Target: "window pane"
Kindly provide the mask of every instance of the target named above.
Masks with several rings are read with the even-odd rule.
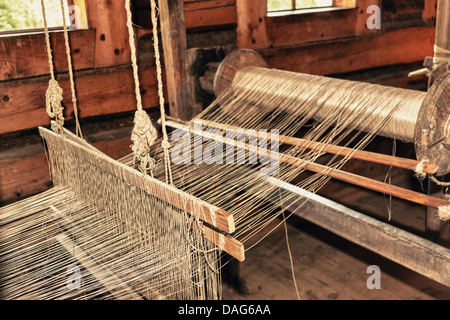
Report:
[[[44,27],[42,15],[41,2],[40,0],[0,0],[0,31],[24,30],[29,29],[43,28]],[[45,0],[46,14],[47,22],[49,27],[58,27],[63,26],[60,2],[60,0]],[[65,7],[66,22],[69,26],[70,22],[66,1],[64,1]]]
[[[292,0],[268,0],[268,11],[290,10],[292,10],[293,9],[292,4]]]
[[[333,5],[333,0],[296,0],[296,9],[314,8],[317,7],[329,7]]]

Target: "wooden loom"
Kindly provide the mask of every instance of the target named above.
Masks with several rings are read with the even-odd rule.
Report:
[[[365,246],[374,249],[377,242],[392,238],[405,241],[395,244],[389,252],[385,251],[381,252],[398,261],[405,257],[394,256],[398,249],[409,254],[411,247],[420,252],[421,258],[417,262],[411,258],[400,262],[411,268],[429,276],[433,279],[448,285],[449,251],[406,233],[400,233],[388,226],[358,215],[316,196],[295,188],[284,181],[268,178],[269,182],[313,200],[326,203],[335,216],[334,231],[358,243],[366,241]],[[126,182],[175,206],[188,202],[187,211],[191,213],[195,202],[200,204],[203,220],[206,224],[204,237],[240,261],[244,260],[244,249],[242,244],[230,236],[235,230],[233,217],[226,211],[162,183],[158,180],[142,176],[139,172],[100,154],[88,145],[67,133],[64,143],[73,147],[86,158],[94,157],[102,163],[102,170],[121,177]],[[424,95],[423,106],[416,124],[415,144],[419,160],[428,159],[422,170],[425,173],[442,175],[448,173],[448,154],[444,140],[438,141],[447,129],[449,75],[448,73],[435,82],[428,94]],[[331,177],[368,187],[400,197],[406,197],[410,200],[435,208],[448,205],[447,201],[398,188],[355,177],[336,170],[330,172]],[[241,51],[229,57],[222,65],[216,78],[216,83],[222,85],[222,90],[217,86],[217,92],[221,92],[224,87],[223,83],[232,84],[235,73],[245,66],[253,65],[261,66],[261,61],[253,52]],[[414,170],[421,162],[377,155],[358,150],[352,157]],[[343,147],[315,144],[293,137],[282,136],[280,142],[285,144],[302,145],[307,148],[324,148],[324,152],[342,155],[354,152]],[[369,226],[383,230],[379,238],[370,240],[359,238],[343,230],[351,228],[343,219],[353,219],[352,226],[357,228]],[[304,216],[320,225],[330,228],[329,221],[322,220],[326,215],[311,217],[305,209]],[[281,160],[291,164],[306,165],[302,161],[281,155]],[[53,140],[56,135],[41,128],[41,134],[47,142]],[[423,260],[430,261],[434,255],[432,273],[423,269]],[[307,170],[322,172],[323,168],[307,162]],[[171,127],[182,128],[183,123],[172,119]],[[222,123],[204,122],[211,127],[221,128]],[[179,201],[169,200],[179,197]],[[245,61],[239,61],[242,57]]]

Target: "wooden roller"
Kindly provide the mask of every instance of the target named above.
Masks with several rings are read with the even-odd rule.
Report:
[[[369,92],[379,88],[384,88],[396,99],[404,102],[404,97],[408,96],[407,106],[406,110],[398,110],[395,116],[387,122],[385,127],[379,134],[387,137],[400,139],[405,142],[415,143],[416,158],[420,161],[426,161],[438,165],[437,175],[441,176],[450,172],[450,72],[448,71],[437,79],[427,93],[423,92],[364,83],[358,83]],[[263,58],[255,51],[247,49],[240,49],[233,52],[222,61],[215,76],[214,85],[214,91],[217,97],[228,88],[238,85],[236,80],[242,75],[258,71],[262,68],[268,68]],[[294,81],[308,81],[314,90],[314,83],[328,78],[319,76],[296,74],[290,72],[272,69],[268,76],[273,78],[266,81],[273,81],[281,79],[291,85],[295,85]],[[346,84],[357,84],[353,81],[333,79],[329,81],[331,87],[341,87]],[[393,106],[378,108],[380,114]],[[350,93],[344,90],[342,94],[343,98]],[[287,94],[274,91],[266,94]],[[371,129],[369,123],[368,128],[361,128],[364,132]],[[320,114],[315,119],[321,121]],[[380,96],[380,105],[384,101]],[[291,78],[300,78],[300,80],[295,80]],[[361,103],[365,103],[361,98]]]

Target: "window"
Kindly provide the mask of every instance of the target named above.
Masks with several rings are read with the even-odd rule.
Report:
[[[289,11],[302,9],[321,8],[332,7],[335,5],[334,0],[268,0],[268,12],[281,11]]]
[[[40,29],[44,28],[41,5],[41,0],[0,0],[0,32],[9,32],[33,29]],[[60,0],[45,0],[47,21],[49,28],[62,27],[63,23]],[[67,1],[64,0],[66,21],[69,27],[71,19],[70,19],[67,5]]]

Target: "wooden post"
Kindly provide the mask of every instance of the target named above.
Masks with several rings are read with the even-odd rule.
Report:
[[[422,13],[422,19],[428,27],[429,26],[434,26],[434,20],[436,19],[437,1],[438,0],[425,0],[424,3],[424,9]]]
[[[439,0],[437,4],[436,23],[436,28],[435,45],[440,48],[450,51],[450,1],[444,0]],[[442,228],[443,224],[437,217],[437,211],[432,208],[427,208],[426,225],[426,232],[429,239],[438,243],[444,241],[448,242],[450,237],[450,233]],[[433,84],[438,77],[448,70],[450,65],[441,65],[441,67],[433,68],[429,77],[429,87]],[[433,183],[430,179],[428,179],[429,183],[428,190],[428,194],[438,197],[446,197],[443,192],[442,188]],[[449,181],[449,174],[443,178],[439,179],[443,181]],[[443,54],[437,53],[435,51],[435,57],[440,58],[444,56]]]
[[[439,0],[437,4],[436,21],[435,43],[435,47],[434,58],[437,59],[444,58],[448,58],[448,54],[441,51],[450,51],[450,2],[446,0]],[[432,70],[429,77],[429,86],[431,86],[438,77],[449,69],[450,64],[439,64],[434,61]]]
[[[170,111],[170,115],[181,120],[189,120],[202,111],[200,108],[192,103],[192,85],[189,77],[187,47],[183,0],[159,0],[161,30],[164,56],[164,60],[166,75],[166,83],[169,101]]]
[[[124,6],[124,0],[111,1],[103,0],[87,0],[83,3],[79,1],[74,2],[85,6],[89,28],[96,30],[95,51],[95,68],[100,68],[121,65],[130,64],[130,48],[128,44],[128,32],[126,26],[126,16]]]
[[[238,21],[237,36],[238,47],[248,49],[260,49],[267,48],[270,46],[267,35],[265,18],[267,14],[267,0],[257,0],[253,1],[243,0],[236,0],[237,16]]]
[[[440,0],[438,3],[437,12],[436,33],[436,37],[435,41],[436,45],[446,50],[450,50],[450,2],[445,0]]]

